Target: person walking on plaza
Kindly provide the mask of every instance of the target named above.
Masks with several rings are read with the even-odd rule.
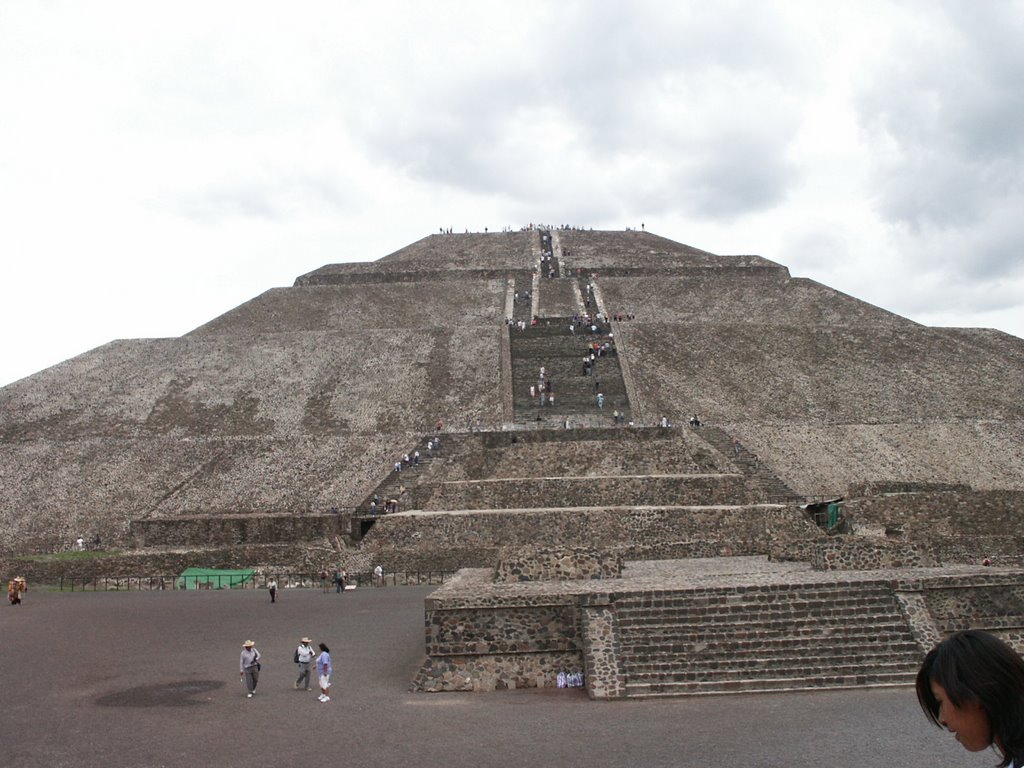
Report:
[[[27,583],[25,578],[19,576],[9,581],[8,586],[8,598],[11,605],[16,605],[21,604],[24,594],[27,590]]]
[[[261,667],[261,654],[255,647],[254,641],[250,640],[246,640],[243,646],[240,657],[240,679],[244,680],[247,690],[247,697],[252,698],[255,693],[258,682],[259,674]]]
[[[272,603],[276,603],[276,598],[278,587],[277,583],[275,579],[271,578],[271,579],[268,583],[268,589]]]
[[[319,643],[319,648],[321,652],[316,661],[316,666],[318,674],[318,680],[321,691],[319,698],[320,701],[325,703],[330,701],[329,691],[330,689],[330,677],[332,673],[332,666],[329,648],[323,643]]]
[[[375,587],[384,587],[384,578],[383,580],[384,573],[382,565],[377,564],[373,570],[374,583]]]
[[[297,690],[303,687],[305,691],[311,690],[310,680],[311,664],[316,656],[316,652],[311,645],[311,640],[307,637],[302,637],[299,644],[295,650],[294,659],[298,666],[299,674],[294,686]]]

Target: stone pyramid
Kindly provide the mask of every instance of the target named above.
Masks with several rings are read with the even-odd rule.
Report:
[[[767,537],[744,528],[736,511],[754,505],[788,505],[798,529],[805,504],[844,497],[854,532],[892,538],[936,529],[946,543],[968,541],[958,519],[970,518],[973,547],[938,546],[946,558],[972,558],[982,550],[1017,558],[1024,531],[1018,519],[1024,484],[1024,340],[993,330],[928,328],[814,282],[758,256],[719,256],[647,233],[531,229],[519,232],[432,235],[374,262],[329,265],[298,278],[292,287],[272,289],[179,338],[115,341],[0,389],[0,554],[12,568],[11,558],[72,550],[78,537],[123,556],[125,570],[238,565],[315,568],[338,561],[359,568],[382,551],[405,552],[398,567],[477,565],[489,558],[514,526],[548,510],[551,545],[610,536],[634,555],[653,557],[703,552],[767,553]],[[664,507],[700,509],[690,531],[629,539],[639,512]],[[396,522],[376,521],[366,506],[374,495],[403,494]],[[527,392],[545,361],[555,382],[555,405]],[[567,515],[575,508],[610,517],[606,526],[582,531]],[[593,340],[610,345],[589,376],[578,369]],[[424,466],[396,479],[395,462],[420,449]],[[496,510],[525,512],[515,524],[506,513],[482,533],[482,514]],[[700,546],[692,531],[717,528],[710,520],[731,520]],[[548,523],[535,521],[518,534],[526,544]],[[426,440],[439,435],[440,455],[428,455]]]

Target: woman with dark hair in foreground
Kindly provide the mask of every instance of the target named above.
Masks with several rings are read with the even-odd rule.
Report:
[[[926,656],[916,678],[917,696],[923,710],[932,722],[951,731],[966,750],[974,752],[993,747],[1002,758],[998,768],[1024,768],[1024,659],[1008,645],[989,633],[978,630],[967,630],[953,634],[934,647]]]

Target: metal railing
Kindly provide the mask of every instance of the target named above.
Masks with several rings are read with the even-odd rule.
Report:
[[[299,588],[304,589],[317,589],[327,592],[336,590],[336,585],[331,576],[324,578],[320,573],[272,572],[267,571],[246,578],[235,574],[214,574],[191,576],[157,575],[143,576],[96,576],[88,577],[62,576],[57,584],[59,591],[143,591],[216,589],[266,589],[271,579],[277,582],[279,590]],[[383,574],[381,587],[432,585],[443,583],[454,575],[454,571],[396,571]],[[371,571],[348,574],[345,584],[364,587],[374,587],[374,576]]]

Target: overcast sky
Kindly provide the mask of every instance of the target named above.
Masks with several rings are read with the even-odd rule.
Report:
[[[722,1],[537,2],[184,2],[0,0],[0,385],[10,382],[114,339],[178,336],[268,289],[329,262],[377,259],[444,226],[479,231],[540,221],[612,230],[635,226],[719,254],[759,254],[820,282],[928,325],[993,327],[1024,337],[1024,2]]]

